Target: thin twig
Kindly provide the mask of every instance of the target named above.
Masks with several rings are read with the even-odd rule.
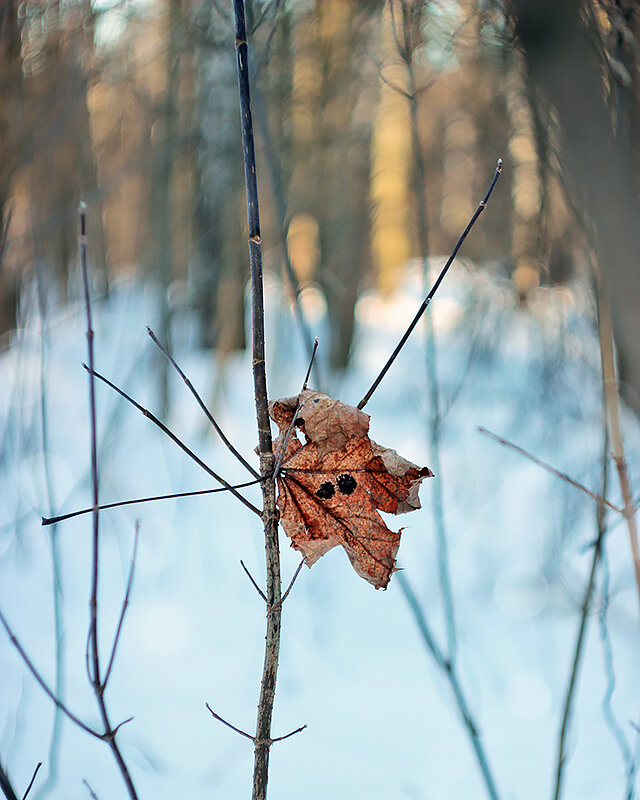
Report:
[[[380,70],[379,75],[380,80],[387,86],[395,92],[399,94],[404,97],[408,100],[412,100],[412,95],[402,87],[396,84],[384,77],[382,70]]]
[[[131,800],[137,800],[137,794],[127,765],[116,742],[115,735],[119,727],[113,728],[110,722],[106,706],[104,687],[101,677],[101,670],[98,641],[98,597],[99,575],[99,504],[97,446],[97,422],[95,394],[95,381],[92,314],[87,259],[86,206],[82,202],[79,208],[79,252],[83,283],[86,311],[89,384],[89,400],[91,455],[91,473],[93,508],[92,515],[92,557],[90,603],[89,645],[91,669],[89,676],[104,727],[103,737],[108,743],[128,791]]]
[[[35,781],[38,772],[42,766],[42,762],[38,762],[36,766],[29,784],[23,795],[22,800],[26,800],[27,797]]]
[[[594,547],[590,571],[582,602],[580,619],[570,674],[567,686],[558,740],[555,777],[553,796],[554,800],[559,800],[562,789],[566,758],[565,745],[582,656],[585,637],[598,564],[601,556],[603,540],[606,532],[605,517],[605,503],[600,497],[596,511],[597,537]],[[605,424],[603,444],[602,491],[603,496],[607,492],[608,474],[608,462],[607,458],[608,444],[608,438],[607,429]]]
[[[636,766],[635,760],[624,731],[615,715],[611,702],[616,686],[613,651],[607,620],[607,613],[610,603],[609,585],[610,577],[605,550],[603,546],[601,556],[601,597],[599,617],[600,638],[603,650],[604,672],[607,678],[606,688],[601,703],[602,712],[605,722],[617,744],[623,761],[627,777],[627,784],[625,790],[625,798],[629,800],[633,799],[633,785],[635,780]]]
[[[256,514],[260,516],[261,512],[237,491],[234,487],[212,470],[163,423],[151,412],[142,406],[125,392],[120,388],[99,373],[94,371],[94,376],[103,382],[119,394],[141,412],[146,417],[158,427],[207,473],[224,486],[247,507]],[[88,367],[83,364],[84,368],[90,371]]]
[[[140,525],[139,520],[136,520],[135,527],[134,542],[126,590],[112,646],[111,653],[103,682],[103,690],[106,689],[112,669],[125,615],[128,607],[134,577]]]
[[[260,478],[259,474],[244,458],[237,450],[228,439],[206,406],[200,395],[196,390],[191,382],[167,350],[160,342],[152,329],[147,325],[147,332],[151,338],[178,373],[198,403],[201,409],[227,448],[255,478]]]
[[[97,796],[86,779],[83,779],[82,782],[83,784],[87,789],[89,793],[92,800],[99,800],[98,796]]]
[[[420,307],[395,349],[367,392],[356,407],[361,410],[366,405],[400,352],[422,316],[427,309],[462,245],[479,216],[486,207],[492,192],[502,171],[502,159],[498,159],[497,167],[490,185],[482,201],[481,201],[455,246],[432,288]]]
[[[87,733],[98,739],[104,739],[104,735],[96,731],[87,725],[78,717],[72,712],[68,708],[55,694],[49,687],[40,674],[11,628],[8,623],[2,611],[0,609],[0,622],[7,633],[11,642],[18,652],[26,666],[45,693],[52,701],[70,720]]]
[[[272,719],[278,668],[282,611],[280,561],[273,453],[268,405],[265,360],[264,309],[261,241],[257,178],[251,109],[248,52],[244,0],[234,0],[235,41],[247,204],[252,306],[252,350],[253,376],[261,475],[269,478],[262,483],[263,511],[262,515],[265,538],[267,619],[264,660],[254,742],[253,800],[266,800]]]
[[[0,761],[0,788],[5,796],[6,800],[19,800],[18,796],[13,788],[8,775],[3,768]]]
[[[287,448],[288,443],[297,420],[299,412],[304,405],[304,400],[301,404],[299,398],[295,410],[292,416],[291,421],[283,441],[276,462],[274,469],[274,478],[278,477]],[[302,385],[301,393],[306,390],[318,345],[317,337],[314,342],[307,372]]]
[[[156,496],[151,496],[99,505],[99,511],[130,505],[170,499],[175,499],[205,495],[230,491],[227,487],[219,487],[217,488],[165,494]],[[44,526],[55,524],[62,521],[92,512],[93,508],[86,508],[52,518],[42,517],[40,523]],[[233,489],[241,489],[256,485],[264,480],[262,477],[257,479],[238,484],[233,485]]]
[[[97,454],[97,431],[94,368],[94,358],[92,314],[87,263],[86,205],[81,203],[79,209],[79,251],[83,282],[87,329],[86,333],[89,370],[89,387],[90,439],[92,499],[92,558],[90,604],[89,645],[92,670],[90,680],[98,697],[100,693],[100,670],[98,646],[98,611],[99,553],[99,510]]]
[[[630,483],[620,421],[619,399],[613,348],[613,329],[609,294],[604,275],[600,275],[597,291],[598,317],[598,324],[604,391],[609,433],[621,491],[624,503],[622,512],[627,524],[638,597],[640,601],[640,553],[633,495]]]
[[[436,366],[436,340],[432,316],[426,315],[426,362],[431,414],[430,425],[431,459],[433,470],[440,477],[432,484],[433,514],[436,532],[439,588],[443,604],[447,639],[448,660],[456,662],[457,642],[454,601],[450,572],[447,536],[444,519],[442,473],[440,467],[440,404],[438,380]],[[418,93],[416,89],[415,72],[413,59],[417,43],[412,41],[408,8],[406,0],[401,0],[402,16],[402,36],[401,40],[395,15],[394,0],[388,0],[393,34],[398,54],[405,64],[409,91],[404,94],[409,102],[410,125],[412,148],[412,163],[413,191],[416,202],[416,220],[420,253],[423,263],[423,277],[426,289],[428,278],[429,237],[426,185],[426,171],[420,137]],[[420,27],[420,20],[416,19],[416,27]]]
[[[305,724],[285,735],[271,739],[270,742],[273,743],[279,742],[289,738],[305,730],[308,726]]]
[[[294,585],[306,560],[306,557],[304,557],[299,564],[286,590],[283,594],[281,600],[281,605],[285,601]]]
[[[283,260],[283,270],[289,291],[295,319],[296,319],[304,347],[310,356],[312,351],[312,339],[309,325],[302,308],[301,299],[301,288],[290,258],[287,240],[287,206],[280,171],[269,128],[267,115],[260,89],[257,85],[254,92],[254,102],[256,113],[256,117],[263,144],[265,161],[270,177],[270,181],[277,212]],[[318,388],[322,388],[323,381],[319,365],[316,361],[315,368],[315,377]]]
[[[48,333],[45,322],[46,316],[46,292],[41,267],[36,267],[35,273],[36,277],[37,293],[42,329],[40,345],[40,411],[43,461],[48,508],[52,509],[55,504],[51,462],[52,450],[49,444],[49,420],[46,389],[47,384],[46,358]],[[61,556],[60,551],[59,532],[55,524],[50,533],[53,588],[53,603],[55,638],[55,674],[54,689],[56,696],[63,698],[65,662],[64,655],[64,640]],[[61,723],[60,710],[56,707],[54,714],[48,757],[48,775],[40,789],[40,794],[45,795],[56,784],[61,743],[60,729]]]
[[[255,741],[255,737],[238,728],[223,718],[214,711],[213,710],[208,703],[204,703],[206,707],[214,718],[223,724],[236,732],[244,737],[248,738],[252,741]]]
[[[499,796],[483,745],[479,728],[470,710],[455,667],[444,655],[437,643],[425,616],[423,609],[416,596],[404,572],[397,571],[397,580],[413,614],[425,644],[436,663],[443,671],[449,683],[465,727],[467,731],[483,776],[488,795],[493,800],[498,800]]]
[[[241,558],[240,563],[245,573],[256,590],[265,603],[267,602],[267,597],[254,579],[250,572]]]
[[[519,446],[491,432],[483,427],[479,427],[478,431],[521,455],[542,468],[578,489],[589,496],[595,502],[603,504],[615,512],[622,514],[623,510],[578,482],[565,473],[558,470],[546,462],[538,458]]]
[[[319,343],[318,338],[316,337],[313,344],[308,369],[303,382],[302,391],[306,390],[317,351]]]
[[[223,718],[212,709],[208,703],[204,704],[214,718],[232,730],[244,737],[249,739],[256,744],[266,744],[270,746],[271,744],[282,741],[291,737],[304,730],[308,727],[306,724],[280,737],[270,738],[264,742],[260,742],[253,736],[235,726]]]
[[[260,16],[253,26],[251,33],[252,37],[266,20],[271,13],[274,18],[277,14],[282,1],[283,0],[272,0],[270,3],[266,4]]]

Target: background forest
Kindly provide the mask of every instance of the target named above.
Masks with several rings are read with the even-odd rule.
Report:
[[[635,798],[640,716],[638,593],[631,550],[640,464],[640,231],[637,194],[640,130],[640,20],[634,3],[621,0],[511,0],[255,0],[247,4],[265,274],[269,389],[272,399],[298,392],[315,335],[320,342],[312,384],[354,405],[378,372],[485,193],[499,156],[505,161],[499,184],[423,322],[370,404],[373,437],[437,474],[422,490],[423,510],[407,518],[399,566],[388,592],[375,592],[352,573],[343,553],[333,552],[299,577],[286,607],[276,725],[284,733],[308,722],[310,728],[274,748],[270,796],[354,798],[540,797]],[[86,202],[98,368],[196,446],[226,479],[239,483],[244,475],[210,432],[183,384],[144,333],[148,323],[195,384],[235,445],[249,458],[256,443],[250,381],[245,192],[231,4],[223,0],[1,0],[0,25],[0,608],[50,684],[84,719],[97,717],[84,673],[89,523],[81,518],[44,529],[39,519],[90,505],[82,292],[78,247],[78,202]],[[135,520],[141,520],[135,583],[110,686],[118,718],[135,717],[118,734],[141,797],[235,797],[248,794],[251,747],[204,710],[204,702],[245,730],[254,717],[263,635],[260,601],[237,562],[263,583],[263,547],[252,519],[222,494],[212,498],[154,503],[103,514],[105,637],[111,637],[127,583]],[[39,690],[7,637],[0,639],[0,763],[20,796],[40,760],[32,797],[126,796],[106,748],[72,725]],[[195,467],[119,398],[104,391],[98,397],[100,470],[104,502],[201,488]],[[607,423],[603,385],[615,383],[606,343],[615,332],[620,424]],[[484,425],[557,468],[560,478],[477,432]],[[282,534],[283,570],[293,575],[298,562]]]

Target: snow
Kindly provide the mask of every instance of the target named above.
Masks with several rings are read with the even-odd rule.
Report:
[[[478,432],[481,425],[516,443],[598,492],[601,481],[602,425],[598,351],[589,296],[579,287],[543,291],[528,309],[516,308],[506,283],[458,263],[433,303],[441,411],[439,475],[420,490],[424,509],[387,523],[405,529],[398,559],[442,650],[447,651],[433,510],[435,480],[442,490],[457,633],[457,670],[502,799],[526,800],[551,795],[561,715],[596,531],[594,502],[582,493]],[[117,734],[141,798],[239,797],[251,794],[252,744],[209,716],[205,702],[232,724],[251,733],[261,676],[265,627],[263,603],[240,567],[241,558],[259,585],[264,583],[263,543],[259,520],[226,493],[125,507],[101,514],[100,642],[103,662],[108,656],[126,585],[136,520],[141,520],[134,589],[106,696],[113,723],[134,716]],[[273,726],[274,737],[306,724],[308,729],[272,747],[269,792],[271,798],[441,798],[486,796],[485,786],[448,682],[428,651],[396,578],[380,593],[355,575],[343,551],[336,549],[302,572],[284,608],[281,658]],[[40,514],[61,513],[90,505],[86,359],[83,308],[79,302],[42,320],[27,306],[17,339],[0,356],[0,607],[46,681],[55,682],[51,528],[40,527]],[[565,798],[624,797],[626,763],[602,709],[611,675],[602,629],[609,633],[615,686],[610,707],[637,758],[640,697],[637,599],[626,529],[609,514],[606,554],[591,615],[567,746]],[[103,385],[97,386],[101,502],[210,487],[212,481],[145,418]],[[152,288],[130,281],[117,285],[108,301],[94,303],[96,368],[149,408],[157,410],[156,354],[144,326],[155,322],[156,295]],[[45,785],[54,710],[7,637],[0,630],[0,757],[20,794],[39,760],[45,763],[32,795]],[[90,567],[90,517],[78,517],[56,527],[62,582],[64,702],[89,725],[98,725],[98,712],[85,673]],[[422,323],[367,406],[373,439],[418,463],[429,464],[429,402]],[[226,434],[251,461],[256,435],[249,357],[245,354],[219,361],[196,348],[190,317],[175,315],[175,358],[206,399]],[[358,403],[423,298],[422,277],[411,267],[404,285],[387,301],[368,291],[359,302],[352,370],[331,379],[330,392],[345,402]],[[108,748],[65,720],[59,745],[57,782],[49,797],[87,798],[86,780],[99,798],[127,796]],[[296,394],[307,366],[280,282],[267,274],[268,376],[271,397]],[[245,480],[245,471],[216,440],[181,380],[172,373],[170,426],[213,468],[233,482]],[[640,426],[629,413],[623,418],[632,484],[640,478]],[[323,350],[327,335],[322,298],[312,289],[304,297]],[[300,561],[282,533],[282,578],[286,586]],[[44,364],[48,436],[45,454],[41,434],[41,368]],[[610,470],[608,499],[621,503],[615,470]],[[602,574],[608,575],[608,597],[602,598]],[[259,504],[254,487],[245,494]]]

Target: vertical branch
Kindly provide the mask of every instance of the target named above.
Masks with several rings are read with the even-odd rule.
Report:
[[[55,505],[51,463],[51,450],[49,446],[49,434],[46,369],[47,363],[47,329],[45,324],[46,310],[45,286],[43,280],[41,263],[37,261],[35,270],[36,290],[42,330],[40,353],[40,411],[41,433],[44,473],[47,498],[47,504],[51,513]],[[62,574],[58,527],[54,524],[50,533],[53,591],[53,607],[55,642],[55,681],[54,692],[58,698],[63,699],[64,677],[64,633],[62,619]],[[53,723],[49,747],[48,770],[47,778],[40,788],[42,794],[55,785],[58,769],[62,715],[59,707],[55,706]]]
[[[432,316],[426,315],[426,361],[431,411],[430,439],[431,465],[438,479],[432,483],[433,513],[437,540],[439,585],[444,608],[447,637],[448,657],[453,663],[456,655],[456,636],[455,615],[449,565],[447,537],[444,519],[442,481],[439,456],[440,426],[439,395],[436,365],[436,342]],[[412,41],[410,13],[407,0],[402,0],[402,38],[396,22],[393,0],[388,0],[394,37],[398,53],[405,64],[407,72],[407,99],[409,104],[412,153],[412,172],[411,181],[416,204],[416,219],[420,256],[423,262],[423,273],[426,292],[428,284],[429,229],[427,209],[426,172],[420,139],[419,120],[419,101],[413,59],[416,42]]]
[[[91,454],[92,516],[92,561],[91,578],[89,643],[91,663],[91,672],[89,677],[95,691],[100,692],[100,670],[98,644],[98,630],[97,603],[99,576],[99,501],[97,455],[97,435],[94,368],[94,357],[92,317],[87,262],[86,207],[83,202],[79,209],[80,226],[79,241],[79,254],[83,280],[87,327],[86,331],[89,374],[89,397]]]
[[[253,800],[265,800],[267,791],[269,757],[271,744],[271,726],[279,656],[281,621],[281,585],[278,528],[275,494],[274,463],[267,399],[261,240],[255,152],[250,100],[248,53],[244,0],[234,0],[235,38],[248,220],[252,307],[252,353],[254,390],[259,442],[260,467],[261,475],[265,479],[262,484],[263,508],[262,516],[265,536],[266,569],[267,625],[263,671],[257,715],[254,757]]]
[[[599,616],[600,638],[603,650],[604,670],[607,679],[605,692],[601,702],[601,709],[605,722],[617,744],[624,764],[627,780],[624,797],[628,800],[632,800],[634,796],[634,785],[637,766],[625,734],[615,715],[611,702],[616,685],[616,676],[614,670],[613,650],[608,626],[607,613],[610,601],[609,584],[610,576],[606,556],[606,551],[603,546],[601,557],[601,588],[602,598]]]
[[[640,554],[636,518],[636,511],[628,473],[627,465],[619,417],[619,402],[613,348],[613,331],[610,301],[604,276],[600,274],[597,291],[598,313],[598,322],[606,413],[614,461],[616,465],[623,501],[623,515],[627,522],[633,564],[639,599],[640,601]]]
[[[89,370],[89,395],[91,459],[92,505],[92,557],[90,603],[90,619],[88,639],[88,665],[89,677],[96,699],[104,728],[104,739],[108,742],[132,800],[137,800],[137,794],[127,766],[116,742],[117,729],[112,728],[106,706],[104,694],[105,687],[101,677],[98,637],[99,542],[99,507],[97,445],[97,428],[96,417],[93,330],[87,261],[86,205],[81,203],[79,209],[80,230],[79,235],[79,255],[83,281],[87,326],[87,355]]]
[[[17,794],[13,788],[8,775],[2,767],[0,762],[0,788],[7,799],[8,800],[18,800]]]
[[[171,310],[169,305],[168,290],[171,282],[174,245],[172,218],[173,213],[171,191],[176,154],[175,149],[178,136],[178,105],[180,57],[183,44],[183,27],[181,23],[181,6],[179,0],[166,0],[167,29],[168,42],[166,56],[166,86],[160,114],[161,134],[158,138],[158,151],[155,157],[153,177],[153,201],[155,252],[155,265],[160,285],[159,329],[160,337],[168,349],[172,350]],[[168,365],[164,358],[157,361],[158,368],[161,418],[166,420],[170,406]]]
[[[299,327],[304,346],[310,359],[313,351],[313,340],[310,329],[302,308],[300,296],[301,288],[294,270],[289,254],[287,242],[287,208],[281,176],[268,124],[267,114],[261,92],[255,86],[254,93],[254,104],[256,111],[256,117],[264,148],[265,159],[271,182],[271,186],[276,206],[283,258],[284,274],[288,285],[295,318]],[[314,360],[314,369],[317,388],[321,390],[323,385],[318,360]]]
[[[457,707],[475,753],[478,764],[484,780],[486,790],[490,800],[499,800],[499,795],[483,744],[480,729],[471,712],[463,689],[458,676],[456,665],[447,659],[438,645],[428,623],[422,607],[415,594],[404,572],[398,571],[397,580],[413,614],[417,625],[427,649],[440,669],[444,672],[454,696]]]
[[[565,744],[569,726],[580,665],[582,657],[597,569],[601,557],[603,540],[606,531],[605,518],[606,507],[604,502],[598,501],[596,515],[597,537],[594,547],[589,577],[583,598],[580,621],[575,646],[571,670],[568,682],[558,740],[555,779],[553,793],[554,800],[559,800],[562,790],[566,755]],[[601,496],[606,497],[608,482],[608,452],[609,440],[606,422],[606,410],[603,408],[604,429],[602,463],[602,479]]]

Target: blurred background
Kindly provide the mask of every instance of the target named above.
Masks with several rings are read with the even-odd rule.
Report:
[[[510,20],[498,2],[398,3],[393,15],[383,1],[327,0],[323,2],[253,3],[248,7],[253,36],[254,113],[258,145],[263,236],[269,251],[268,267],[278,272],[287,254],[300,285],[319,287],[331,318],[330,365],[340,370],[347,365],[352,344],[353,310],[359,291],[374,284],[387,294],[396,287],[406,261],[420,254],[417,189],[425,194],[431,254],[448,253],[485,191],[498,156],[505,158],[505,173],[489,212],[465,247],[465,256],[511,282],[522,303],[540,287],[564,284],[585,264],[585,238],[559,167],[552,124],[524,67]],[[124,275],[134,274],[159,286],[165,332],[173,311],[186,308],[198,315],[200,345],[229,351],[244,347],[243,309],[246,262],[244,195],[230,4],[223,2],[24,2],[5,0],[0,21],[0,141],[3,154],[0,184],[0,335],[15,329],[22,295],[37,280],[44,302],[64,303],[77,292],[76,249],[77,203],[83,197],[89,208],[90,255],[101,297]],[[627,96],[629,136],[635,139],[637,119],[635,31],[625,23],[621,3],[588,4],[590,31],[600,47],[605,95],[613,105],[619,85]],[[416,167],[412,145],[412,113],[423,161]],[[624,59],[614,53],[618,35],[624,38]]]
[[[490,427],[622,507],[603,405],[596,284],[609,275],[623,405],[621,423],[635,502],[640,475],[637,199],[640,129],[640,25],[635,4],[621,0],[543,2],[472,0],[254,0],[247,4],[265,275],[269,390],[272,398],[297,393],[314,335],[320,339],[315,386],[355,405],[375,378],[488,188],[499,156],[505,161],[501,179],[429,311],[368,406],[374,439],[437,473],[422,489],[423,510],[386,524],[407,527],[398,559],[407,583],[395,575],[387,593],[372,591],[336,549],[300,577],[285,613],[282,666],[276,705],[277,735],[308,721],[310,729],[273,750],[273,797],[354,798],[540,797],[556,786],[557,745],[575,652],[581,665],[565,745],[567,798],[636,797],[640,703],[637,593],[626,529],[619,515],[477,432]],[[81,518],[43,529],[39,519],[90,505],[83,291],[77,254],[78,202],[86,202],[98,369],[164,419],[224,477],[239,482],[246,476],[209,430],[183,385],[144,333],[148,322],[204,396],[232,441],[250,458],[256,439],[249,359],[246,216],[231,3],[226,0],[0,0],[0,607],[56,692],[89,722],[99,719],[84,675],[91,523]],[[104,652],[108,652],[128,575],[135,519],[142,519],[135,587],[109,691],[118,718],[136,717],[119,735],[143,797],[247,796],[252,747],[203,713],[205,700],[239,727],[252,730],[262,660],[263,608],[238,564],[241,557],[261,584],[264,562],[261,525],[224,495],[131,507],[102,514]],[[46,764],[33,796],[88,797],[85,778],[101,798],[125,795],[106,747],[70,725],[37,688],[7,638],[0,637],[0,763],[23,789],[39,759]],[[101,487],[103,502],[210,486],[193,465],[119,397],[100,386],[98,406]],[[484,774],[456,697],[424,636],[425,620],[462,686],[489,760]],[[283,567],[287,580],[299,563],[282,535]]]

